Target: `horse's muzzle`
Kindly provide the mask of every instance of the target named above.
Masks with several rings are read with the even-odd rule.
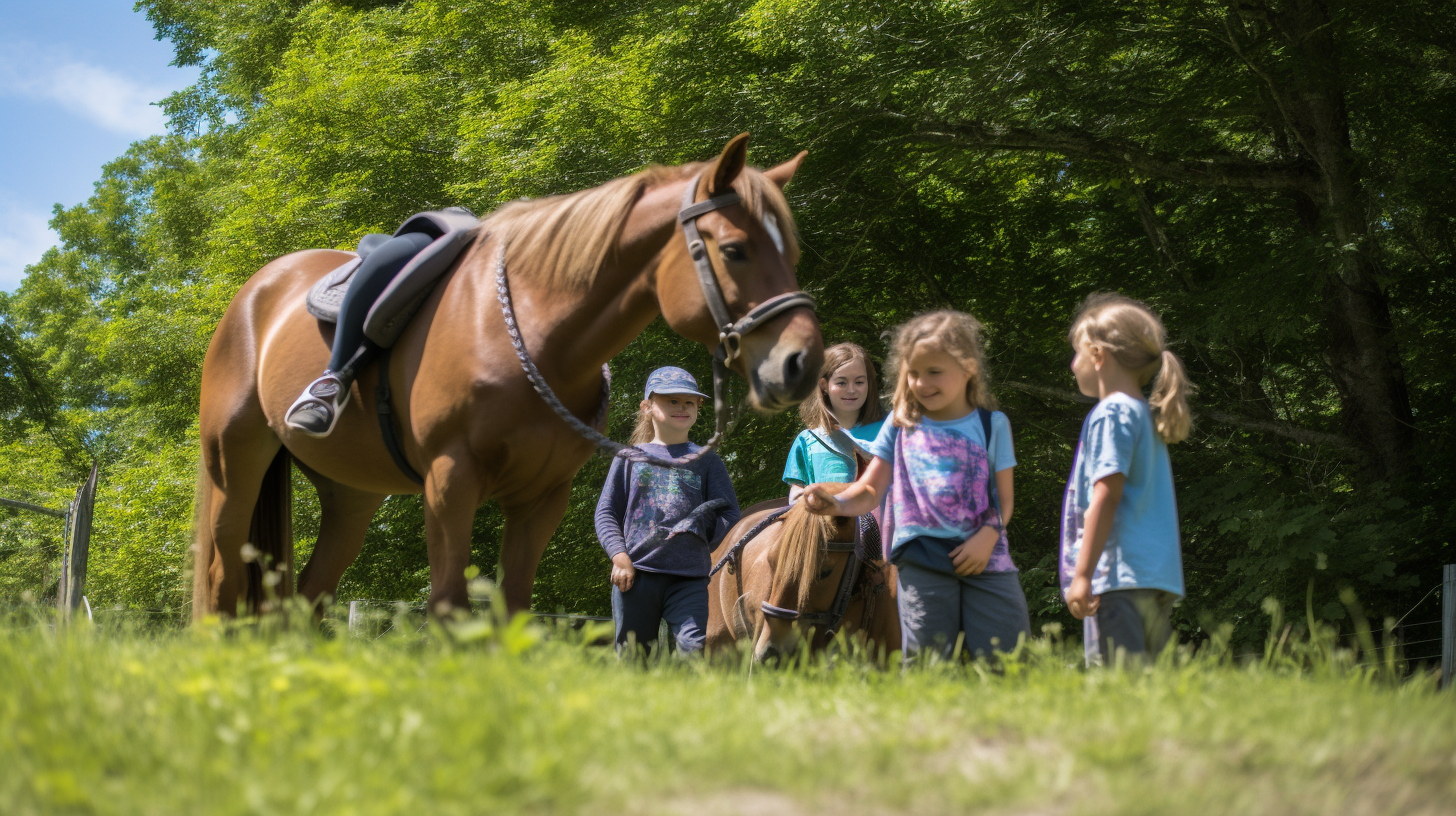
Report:
[[[805,308],[782,316],[787,322],[774,344],[763,356],[756,360],[750,356],[748,376],[751,391],[750,404],[760,412],[773,413],[796,405],[811,394],[816,385],[823,358],[823,344],[819,333],[817,319]]]

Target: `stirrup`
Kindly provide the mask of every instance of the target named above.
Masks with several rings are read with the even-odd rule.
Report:
[[[312,382],[290,408],[285,416],[285,424],[290,428],[311,437],[324,438],[331,434],[351,396],[352,387],[336,374],[327,370],[324,375]]]

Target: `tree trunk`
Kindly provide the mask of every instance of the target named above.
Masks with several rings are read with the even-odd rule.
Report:
[[[1368,227],[1369,200],[1359,177],[1357,157],[1352,149],[1341,68],[1331,20],[1324,2],[1297,0],[1273,20],[1287,46],[1297,54],[1297,67],[1289,81],[1292,87],[1275,91],[1286,125],[1295,130],[1296,142],[1316,165],[1323,179],[1323,194],[1311,202],[1318,215],[1303,220],[1334,248],[1322,292],[1327,361],[1340,399],[1343,429],[1368,455],[1370,475],[1380,478],[1402,478],[1414,475],[1414,424],[1399,351],[1394,339],[1389,303],[1376,278],[1377,250]]]

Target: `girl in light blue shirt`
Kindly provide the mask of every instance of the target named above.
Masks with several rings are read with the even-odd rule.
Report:
[[[817,389],[800,405],[800,415],[806,429],[797,436],[791,448],[782,479],[790,486],[790,501],[795,500],[804,486],[818,482],[853,482],[870,457],[866,450],[879,431],[884,415],[880,400],[874,363],[863,348],[853,343],[840,343],[827,349]]]
[[[1187,438],[1191,425],[1188,399],[1193,388],[1178,357],[1166,347],[1166,331],[1160,319],[1144,304],[1116,294],[1102,293],[1090,297],[1079,311],[1068,337],[1076,353],[1071,367],[1081,393],[1099,400],[1084,422],[1063,506],[1060,567],[1062,589],[1072,615],[1083,620],[1088,664],[1111,661],[1118,653],[1135,660],[1158,654],[1171,639],[1171,605],[1184,594],[1178,517],[1167,445]],[[1145,400],[1142,389],[1150,384],[1152,393]]]

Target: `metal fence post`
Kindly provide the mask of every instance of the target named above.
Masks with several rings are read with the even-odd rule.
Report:
[[[1444,565],[1442,591],[1442,656],[1441,687],[1449,690],[1456,668],[1456,564]]]
[[[360,601],[356,600],[352,600],[349,604],[348,624],[347,624],[349,635],[358,637],[359,633],[359,629],[362,623],[362,611],[360,607]]]

